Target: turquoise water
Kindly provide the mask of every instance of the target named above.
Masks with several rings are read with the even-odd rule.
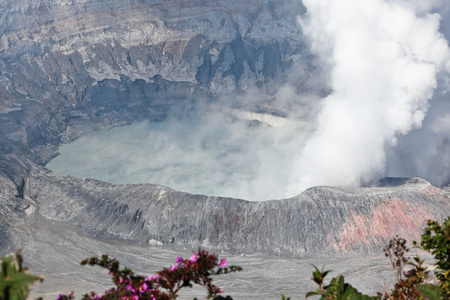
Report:
[[[257,124],[214,115],[205,119],[194,121],[170,121],[154,123],[146,122],[114,129],[104,132],[97,132],[83,136],[70,144],[61,146],[59,150],[60,154],[47,164],[47,168],[57,173],[82,177],[94,178],[112,183],[149,183],[158,184],[189,193],[240,198],[251,200],[263,200],[283,198],[284,188],[289,178],[290,153],[294,153],[297,146],[282,128],[274,128],[262,123]]]

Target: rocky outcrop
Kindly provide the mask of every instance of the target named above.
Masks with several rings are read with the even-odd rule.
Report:
[[[420,179],[389,179],[378,186],[359,188],[315,187],[291,199],[261,202],[187,194],[157,185],[114,185],[92,179],[57,175],[43,167],[57,153],[57,147],[93,130],[103,130],[144,120],[159,121],[171,116],[179,118],[195,117],[199,105],[212,102],[230,106],[261,121],[263,117],[278,122],[288,113],[277,105],[275,96],[279,87],[287,82],[297,94],[325,95],[329,92],[321,80],[320,71],[302,35],[296,19],[306,11],[299,0],[216,0],[212,1],[190,0],[7,0],[0,3],[0,256],[21,248],[33,273],[46,275],[46,284],[35,297],[74,289],[81,292],[96,288],[101,293],[109,282],[99,283],[97,274],[78,269],[78,262],[87,256],[113,252],[116,257],[126,257],[127,266],[148,267],[148,252],[159,253],[158,264],[151,258],[153,271],[167,264],[168,253],[175,258],[174,249],[184,248],[190,251],[198,246],[241,254],[259,252],[284,256],[315,256],[306,264],[317,263],[316,255],[378,252],[391,237],[398,234],[410,240],[417,239],[428,218],[441,220],[450,213],[448,193]],[[300,287],[301,294],[310,289],[297,279],[300,271],[303,282],[310,278],[310,270],[301,262],[254,255],[233,258],[250,270],[231,283],[239,289],[233,297],[274,299],[289,282],[288,292]],[[336,260],[341,270],[358,263],[371,272],[379,265],[379,260],[369,262],[369,267],[352,256],[344,261]],[[362,275],[359,270],[353,275],[373,291],[373,276]],[[259,100],[246,103],[246,94]],[[249,280],[258,285],[249,293]],[[77,286],[67,285],[78,280],[82,283]]]
[[[294,198],[277,201],[257,202],[192,195],[153,185],[113,185],[94,180],[55,175],[43,167],[56,153],[58,146],[93,130],[102,130],[143,120],[161,121],[169,116],[182,117],[195,116],[197,105],[207,102],[229,101],[250,92],[259,96],[257,105],[241,103],[236,107],[252,112],[282,115],[273,99],[278,87],[296,74],[296,93],[326,94],[327,90],[320,83],[320,72],[303,39],[296,17],[304,13],[302,4],[294,0],[206,1],[139,1],[61,0],[53,1],[9,0],[0,3],[0,164],[0,255],[33,241],[34,227],[53,220],[92,237],[141,244],[162,244],[193,248],[198,245],[238,252],[261,251],[274,254],[299,255],[320,251],[370,251],[382,247],[384,242],[397,232],[408,238],[418,238],[418,233],[427,218],[442,218],[449,213],[447,193],[419,180],[402,182],[390,187],[352,188],[313,188]]]
[[[30,239],[31,230],[27,220],[42,211],[59,216],[58,211],[51,212],[55,199],[66,199],[69,210],[83,187],[77,187],[78,179],[62,178],[44,172],[42,166],[54,156],[59,145],[70,141],[91,130],[102,130],[143,120],[161,121],[168,116],[187,117],[195,115],[198,102],[218,101],[222,95],[242,94],[245,90],[257,89],[262,98],[271,99],[275,86],[287,79],[292,65],[296,64],[309,72],[299,84],[299,88],[308,86],[310,75],[316,70],[309,60],[310,56],[303,42],[296,17],[304,12],[303,6],[296,1],[253,1],[244,3],[237,1],[107,1],[89,0],[71,1],[62,0],[54,1],[9,0],[0,3],[0,100],[0,252],[5,253],[23,245],[25,239]],[[120,227],[135,228],[122,220],[107,230],[92,224],[82,230],[93,233],[99,230],[105,238],[117,238],[133,241],[153,239],[170,244],[171,237],[162,237],[172,231],[169,227],[155,232],[148,228],[128,237],[130,233],[120,234]],[[105,184],[96,181],[87,203],[107,208],[99,211],[98,221],[130,199],[124,195],[138,187],[107,187],[122,194],[109,193],[107,199],[118,204],[101,204],[106,199],[96,194],[96,189],[103,190]],[[70,217],[74,224],[83,224],[82,215]],[[171,192],[179,196],[197,199],[197,197]],[[188,237],[194,244],[201,239]],[[48,188],[48,196],[40,191]],[[181,234],[176,233],[177,244]],[[61,179],[62,189],[57,188]]]
[[[22,0],[3,2],[0,6],[0,26],[2,34],[0,46],[0,115],[2,136],[32,148],[43,163],[54,154],[54,146],[74,139],[87,130],[99,130],[147,119],[160,120],[170,115],[191,116],[198,102],[216,100],[226,94],[226,102],[235,95],[250,91],[259,95],[258,110],[274,111],[272,99],[277,86],[287,81],[295,66],[297,90],[307,93],[324,93],[323,87],[315,83],[319,70],[311,61],[312,57],[304,43],[296,18],[304,12],[302,4],[297,1],[254,1],[249,2],[211,1],[109,1],[107,5],[99,0],[75,1],[39,1]]]
[[[64,222],[100,239],[110,239],[143,245],[162,244],[192,249],[199,246],[241,253],[262,252],[287,256],[319,252],[376,252],[385,245],[388,240],[398,234],[410,240],[420,240],[420,231],[428,219],[443,219],[449,210],[448,194],[420,179],[405,180],[388,187],[344,188],[321,187],[313,188],[292,199],[260,202],[251,202],[237,199],[210,197],[178,192],[165,187],[153,185],[113,185],[91,179],[83,179],[56,175],[47,170],[32,170],[27,178],[22,204],[26,214],[38,214],[48,220]]]

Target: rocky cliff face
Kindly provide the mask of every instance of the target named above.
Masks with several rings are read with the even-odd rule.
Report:
[[[284,116],[274,99],[277,87],[285,83],[293,84],[299,93],[325,94],[328,90],[320,82],[320,72],[302,37],[296,18],[305,12],[300,1],[283,0],[217,1],[137,1],[65,0],[49,1],[14,0],[1,2],[0,7],[0,208],[0,255],[33,242],[33,231],[46,222],[57,221],[92,237],[141,244],[166,244],[189,248],[201,246],[238,252],[260,251],[273,254],[298,255],[320,251],[372,251],[383,246],[385,241],[397,233],[409,239],[417,238],[427,218],[442,218],[450,212],[447,193],[420,180],[399,182],[388,187],[354,188],[313,188],[294,198],[278,201],[257,202],[192,195],[153,185],[112,185],[97,181],[55,175],[42,166],[56,154],[57,145],[70,141],[91,130],[102,130],[146,119],[157,121],[171,116],[184,117],[195,115],[197,105],[204,102],[228,101],[246,93],[257,94],[260,100],[256,104],[238,103],[239,109]],[[290,79],[295,72],[296,83]]]
[[[388,180],[394,185],[385,187],[347,188],[319,187],[311,189],[292,199],[258,202],[252,202],[235,199],[211,197],[182,193],[161,186],[149,185],[112,185],[89,179],[80,179],[56,175],[49,172],[32,170],[23,195],[30,205],[24,211],[39,214],[46,219],[65,222],[101,239],[112,239],[144,245],[160,244],[173,245],[190,249],[200,246],[240,253],[261,252],[289,256],[300,256],[306,253],[325,252],[368,252],[377,251],[385,245],[386,241],[398,234],[410,240],[420,240],[419,228],[425,225],[428,219],[443,219],[449,209],[448,194],[421,179],[399,180]]]
[[[326,92],[313,81],[319,71],[312,62],[312,57],[304,43],[296,18],[303,13],[303,6],[296,1],[252,1],[243,3],[226,1],[59,1],[22,1],[7,1],[0,5],[2,33],[0,52],[2,73],[0,77],[0,112],[2,120],[2,136],[23,143],[37,151],[46,144],[54,145],[74,139],[89,127],[95,129],[121,125],[143,119],[160,120],[170,115],[190,115],[198,101],[217,99],[222,95],[232,96],[252,90],[263,99],[255,109],[272,111],[273,95],[280,84],[289,81],[289,75],[295,71],[297,89],[305,93]],[[39,155],[46,161],[48,148]]]

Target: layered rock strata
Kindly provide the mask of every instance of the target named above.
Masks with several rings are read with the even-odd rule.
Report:
[[[398,233],[410,239],[417,237],[427,218],[442,219],[449,211],[447,193],[420,180],[400,182],[390,187],[354,188],[313,188],[294,198],[277,201],[257,202],[192,195],[153,185],[112,185],[94,180],[61,176],[50,172],[44,166],[56,153],[58,146],[93,130],[102,130],[147,119],[154,121],[163,120],[169,116],[186,117],[195,116],[197,105],[204,102],[226,102],[246,93],[258,94],[262,100],[256,103],[232,102],[233,108],[283,117],[284,112],[274,101],[277,87],[290,82],[299,94],[327,94],[327,89],[321,83],[320,69],[316,65],[301,34],[296,18],[305,12],[299,1],[281,0],[257,1],[129,1],[7,0],[0,4],[0,212],[0,255],[32,243],[34,228],[43,220],[61,222],[95,238],[118,240],[125,243],[150,244],[166,244],[189,248],[201,246],[239,252],[260,251],[273,254],[298,255],[309,252],[358,251],[372,251],[380,248],[387,239]]]

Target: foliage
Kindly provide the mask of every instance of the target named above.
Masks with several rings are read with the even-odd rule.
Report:
[[[14,253],[7,255],[0,260],[1,267],[0,272],[0,300],[13,300],[26,299],[28,295],[30,286],[36,281],[43,281],[43,276],[39,277],[28,274],[28,269],[22,266],[23,261],[22,256],[20,250]]]
[[[199,249],[188,260],[181,257],[176,258],[176,263],[169,268],[165,268],[155,274],[146,277],[134,274],[132,270],[125,268],[120,270],[118,261],[105,255],[100,258],[94,257],[82,261],[81,265],[99,266],[103,268],[108,269],[114,283],[115,287],[105,291],[104,295],[92,292],[83,296],[82,300],[109,299],[137,300],[141,299],[162,300],[169,300],[177,299],[178,293],[182,288],[191,287],[195,284],[203,286],[207,289],[207,298],[233,300],[228,296],[225,298],[219,295],[223,291],[217,286],[212,283],[212,276],[215,275],[225,274],[243,270],[238,266],[231,266],[227,267],[227,261],[224,259],[219,260],[217,256],[213,253],[208,253],[208,251]],[[73,293],[66,295],[59,295],[57,300],[70,300],[74,299]]]
[[[420,245],[422,249],[431,252],[436,261],[435,266],[436,267],[435,272],[436,276],[439,281],[439,285],[442,295],[445,299],[450,299],[450,217],[444,221],[442,225],[435,221],[428,220],[428,225],[424,230],[424,232],[421,237],[421,241]],[[419,247],[416,241],[414,242],[415,246]]]
[[[290,300],[291,298],[290,297],[286,297],[284,293],[282,293],[281,296],[282,300]]]
[[[409,257],[404,256],[410,251],[406,246],[406,240],[397,236],[393,239],[392,239],[384,250],[385,256],[389,258],[392,266],[396,273],[396,277],[397,281],[394,285],[394,289],[389,293],[385,292],[384,299],[423,299],[423,294],[417,287],[421,286],[428,277],[428,273],[427,268],[423,266],[424,261],[417,255],[413,258],[414,262],[411,262]],[[407,271],[405,271],[405,266],[413,266]]]
[[[324,286],[324,279],[331,270],[325,271],[323,267],[321,271],[314,265],[315,270],[313,273],[313,280],[320,286],[314,291],[306,293],[306,298],[316,295],[320,295],[322,300],[328,299],[331,300],[373,300],[380,299],[380,297],[372,297],[364,295],[356,290],[356,289],[349,284],[344,282],[344,276],[340,275],[334,278],[332,278],[329,285]]]

